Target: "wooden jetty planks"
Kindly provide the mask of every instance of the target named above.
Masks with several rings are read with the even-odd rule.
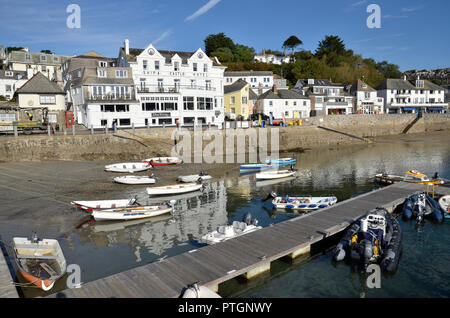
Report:
[[[307,246],[322,239],[325,235],[337,233],[345,229],[350,222],[372,209],[383,206],[389,206],[396,202],[400,203],[407,197],[416,192],[423,191],[423,186],[412,184],[399,183],[364,194],[339,203],[333,206],[306,214],[221,243],[205,247],[168,258],[160,262],[156,262],[88,283],[80,289],[64,291],[65,297],[79,297],[88,294],[93,297],[178,297],[185,286],[197,281],[205,285],[214,285],[232,278],[260,265],[281,257],[303,246]],[[132,283],[137,286],[131,287]]]
[[[0,298],[19,298],[18,293],[13,281],[9,268],[1,248],[0,250]]]

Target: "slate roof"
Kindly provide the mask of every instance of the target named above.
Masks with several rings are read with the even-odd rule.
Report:
[[[345,85],[337,83],[332,83],[330,80],[314,79],[314,84],[308,84],[308,79],[299,79],[296,84],[295,86],[309,87],[318,86],[325,86],[338,87],[342,87]]]
[[[422,80],[424,81],[424,86],[423,88],[419,88],[415,86],[415,80],[393,79],[387,79],[383,81],[374,89],[379,90],[445,90],[440,86],[435,84],[430,81],[426,80]]]
[[[350,93],[353,93],[357,91],[370,92],[376,92],[376,90],[364,82],[358,79],[358,80],[354,82],[350,85],[350,90],[349,88]]]
[[[224,76],[227,77],[244,76],[242,77],[249,76],[273,76],[273,72],[271,71],[231,71],[227,72],[224,72]]]
[[[19,51],[14,51],[10,52],[10,61],[8,62],[15,63],[26,63],[33,64],[54,65],[59,65],[63,63],[70,58],[70,56],[66,56],[54,54],[40,53],[32,53],[21,50]],[[29,54],[31,59],[29,60],[26,59],[26,54]],[[45,56],[46,58],[45,60],[41,60],[41,56]],[[57,57],[58,61],[55,61],[54,57]]]
[[[16,94],[24,93],[25,94],[61,94],[65,95],[65,93],[56,83],[52,82],[45,76],[42,73],[38,72],[30,79],[16,91]]]
[[[258,97],[258,100],[267,99],[309,99],[308,97],[301,95],[294,91],[290,90],[282,89],[278,89],[276,93],[271,89],[262,94]]]
[[[249,85],[248,83],[242,80],[239,80],[229,85],[225,85],[224,88],[224,94],[228,94],[234,92],[239,91],[246,86]]]
[[[165,63],[171,63],[171,60],[173,56],[177,54],[182,60],[182,64],[187,64],[187,60],[192,57],[192,56],[195,52],[170,51],[162,50],[157,50],[165,59]],[[144,50],[145,49],[129,48],[129,53],[131,54],[125,54],[125,50],[122,46],[121,51],[122,49],[124,54],[127,58],[128,62],[134,62],[136,61],[136,57],[141,54]]]

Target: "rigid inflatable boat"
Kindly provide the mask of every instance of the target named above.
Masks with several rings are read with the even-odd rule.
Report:
[[[441,208],[437,202],[431,197],[425,193],[415,194],[406,199],[403,206],[403,217],[408,220],[414,217],[416,218],[417,223],[419,223],[426,217],[427,217],[435,221],[441,222],[443,220],[443,216]]]
[[[398,265],[400,255],[402,246],[402,231],[398,221],[383,208],[378,208],[374,211],[372,211],[361,217],[351,224],[344,236],[336,247],[333,253],[333,259],[336,261],[341,261],[348,257],[351,257],[352,253],[358,254],[362,268],[366,270],[369,263],[378,263],[382,270],[389,272],[395,271]]]

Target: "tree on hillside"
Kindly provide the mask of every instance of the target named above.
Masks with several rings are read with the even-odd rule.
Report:
[[[343,41],[340,37],[336,36],[326,36],[324,40],[320,41],[317,48],[315,53],[316,57],[320,58],[324,55],[328,55],[333,52],[337,55],[344,55],[346,52],[345,46]]]
[[[218,58],[220,62],[224,63],[231,62],[233,61],[234,57],[233,53],[230,48],[226,47],[223,47],[219,48],[210,54],[211,57],[214,56]]]
[[[244,45],[238,44],[236,44],[233,51],[234,59],[234,61],[239,62],[250,62],[252,61],[255,54],[255,50],[252,48]]]
[[[284,42],[282,46],[284,49],[288,48],[292,50],[292,54],[294,54],[294,49],[298,46],[303,44],[303,42],[295,36],[293,35],[286,40]]]
[[[401,78],[402,74],[399,69],[399,65],[391,64],[386,61],[383,61],[376,64],[376,68],[378,72],[382,74],[385,78]]]
[[[46,50],[42,50],[39,52],[43,53],[50,54],[52,53],[52,51],[47,49]]]
[[[233,51],[235,45],[231,38],[227,37],[224,33],[220,33],[216,34],[211,34],[204,40],[205,46],[205,52],[208,56],[213,52],[220,48],[228,48]]]

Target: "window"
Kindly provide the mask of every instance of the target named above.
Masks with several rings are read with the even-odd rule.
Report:
[[[269,101],[269,106],[273,106],[273,101]]]
[[[40,57],[41,61],[46,61],[46,56],[45,55],[41,55]]]
[[[147,70],[148,66],[147,62],[148,64],[148,61],[147,60],[143,60],[143,69],[146,70]]]
[[[368,99],[370,98],[370,92],[365,92],[364,95],[365,93],[365,98]]]
[[[247,105],[248,104],[248,100],[246,96],[243,96],[242,99],[242,104]]]
[[[31,60],[31,55],[30,54],[26,54],[25,57],[26,60]]]
[[[183,97],[183,109],[186,110],[194,110],[194,97]]]
[[[160,64],[158,60],[156,61],[155,62],[155,70],[159,70],[160,68]]]
[[[46,66],[42,66],[42,70],[43,72],[47,71],[47,70]]]
[[[176,110],[178,109],[177,104],[178,103],[168,102],[164,102],[166,103],[161,103],[161,110],[171,111]]]
[[[204,73],[208,72],[208,66],[209,65],[205,64],[203,66],[203,72],[206,72]]]
[[[196,86],[196,80],[192,80],[190,81],[191,83],[191,88],[195,88]]]
[[[55,62],[59,62],[59,57],[55,56],[53,58],[54,63]]]
[[[104,70],[98,70],[98,77],[106,77],[106,71]]]
[[[163,89],[163,79],[158,79],[157,83],[158,81],[158,89],[161,90]]]
[[[115,108],[114,105],[101,105],[101,111],[104,112],[115,112]]]
[[[287,111],[285,111],[285,116],[288,116],[289,114],[289,112]]]
[[[159,110],[159,103],[154,103],[155,102],[151,103],[142,103],[142,110],[145,111],[154,111]]]
[[[128,75],[126,70],[116,70],[116,78],[126,78]]]
[[[288,106],[289,105],[288,101],[285,101],[285,106]]]
[[[116,112],[129,112],[129,105],[116,105]]]
[[[12,89],[11,85],[5,85],[5,91],[7,92],[11,92],[12,90]]]
[[[180,79],[174,79],[174,86],[176,89],[178,91],[180,87]]]
[[[205,98],[203,97],[197,97],[197,109],[200,110],[205,110]]]
[[[211,81],[210,80],[206,80],[205,82],[206,86],[206,90],[211,90]]]
[[[174,71],[179,71],[180,67],[180,65],[179,61],[175,61],[174,64]]]
[[[107,62],[103,61],[99,61],[99,66],[102,67],[107,67]]]
[[[127,126],[131,125],[131,123],[130,119],[119,119],[119,126]]]
[[[13,72],[11,71],[5,71],[5,76],[12,77],[13,76]]]
[[[40,104],[54,104],[56,103],[55,96],[41,95],[40,98]]]
[[[213,98],[205,98],[205,109],[208,110],[212,110],[213,108]]]
[[[107,121],[108,120],[105,119],[101,120],[101,126],[107,126]]]
[[[198,68],[197,67],[197,63],[193,63],[193,71],[196,72],[197,72]]]
[[[235,97],[233,96],[231,96],[230,100],[230,104],[235,104]]]

